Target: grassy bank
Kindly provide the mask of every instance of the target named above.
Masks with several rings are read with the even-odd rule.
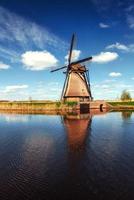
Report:
[[[109,105],[113,107],[113,109],[119,109],[117,110],[121,109],[125,109],[128,110],[126,109],[130,110],[128,109],[132,110],[130,109],[134,110],[134,101],[115,101],[113,102],[108,102]]]
[[[56,101],[57,102],[41,101],[16,101],[12,102],[0,102],[0,110],[15,111],[33,111],[37,112],[52,111],[66,110],[68,111],[72,110],[77,109],[77,103],[75,102],[69,102],[63,103]]]

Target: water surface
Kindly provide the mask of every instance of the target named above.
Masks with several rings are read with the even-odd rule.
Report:
[[[52,199],[85,199],[83,200],[95,199],[99,200],[104,199],[125,199],[134,199],[134,117],[134,113],[125,111],[123,112],[116,112],[97,115],[92,114],[72,115],[61,116],[59,115],[34,115],[0,114],[0,199],[4,200],[7,199],[34,199],[38,200],[45,199],[47,200]]]

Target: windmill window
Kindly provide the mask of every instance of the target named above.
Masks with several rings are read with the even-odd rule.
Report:
[[[83,102],[84,100],[84,98],[82,96],[80,99],[80,102]]]

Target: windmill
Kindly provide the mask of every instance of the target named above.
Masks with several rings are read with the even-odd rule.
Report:
[[[73,52],[75,37],[74,33],[72,36],[70,48],[68,59],[68,64],[65,66],[52,70],[50,71],[53,72],[60,70],[65,69],[67,70],[64,72],[66,75],[62,92],[61,96],[61,100],[64,101],[69,101],[86,102],[94,100],[91,93],[89,76],[89,71],[83,63],[87,61],[91,61],[92,59],[92,57],[91,56],[77,61],[72,61],[73,57]]]

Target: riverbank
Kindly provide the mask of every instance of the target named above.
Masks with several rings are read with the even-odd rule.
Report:
[[[36,101],[14,101],[12,102],[0,102],[0,111],[18,112],[23,112],[23,113],[27,112],[36,113],[43,113],[48,111],[50,112],[56,111],[54,112],[63,111],[70,111],[77,110],[77,103],[75,102],[71,102],[63,103],[56,101],[58,102]]]
[[[82,104],[86,104],[89,105],[89,109],[99,109],[99,111],[102,107],[102,109],[119,110],[134,110],[134,101],[106,101],[108,102],[102,101],[93,101],[89,103],[83,102],[84,103],[70,102],[65,102],[65,103],[58,101],[1,101],[0,104],[0,111],[12,112],[23,113],[33,113],[37,114],[42,113],[42,114],[53,113],[62,113],[79,111]]]
[[[72,102],[48,101],[10,101],[1,101],[0,104],[0,111],[12,112],[23,113],[33,113],[37,114],[42,113],[46,114],[47,113],[54,113],[61,112],[63,113],[80,111],[80,110],[88,112],[92,109],[96,109],[100,110],[105,109],[110,106],[104,101],[102,100],[98,101],[86,102],[79,102],[81,103],[76,102]]]
[[[108,101],[107,103],[111,106],[112,109],[117,110],[134,110],[134,101],[111,101],[113,102]]]

